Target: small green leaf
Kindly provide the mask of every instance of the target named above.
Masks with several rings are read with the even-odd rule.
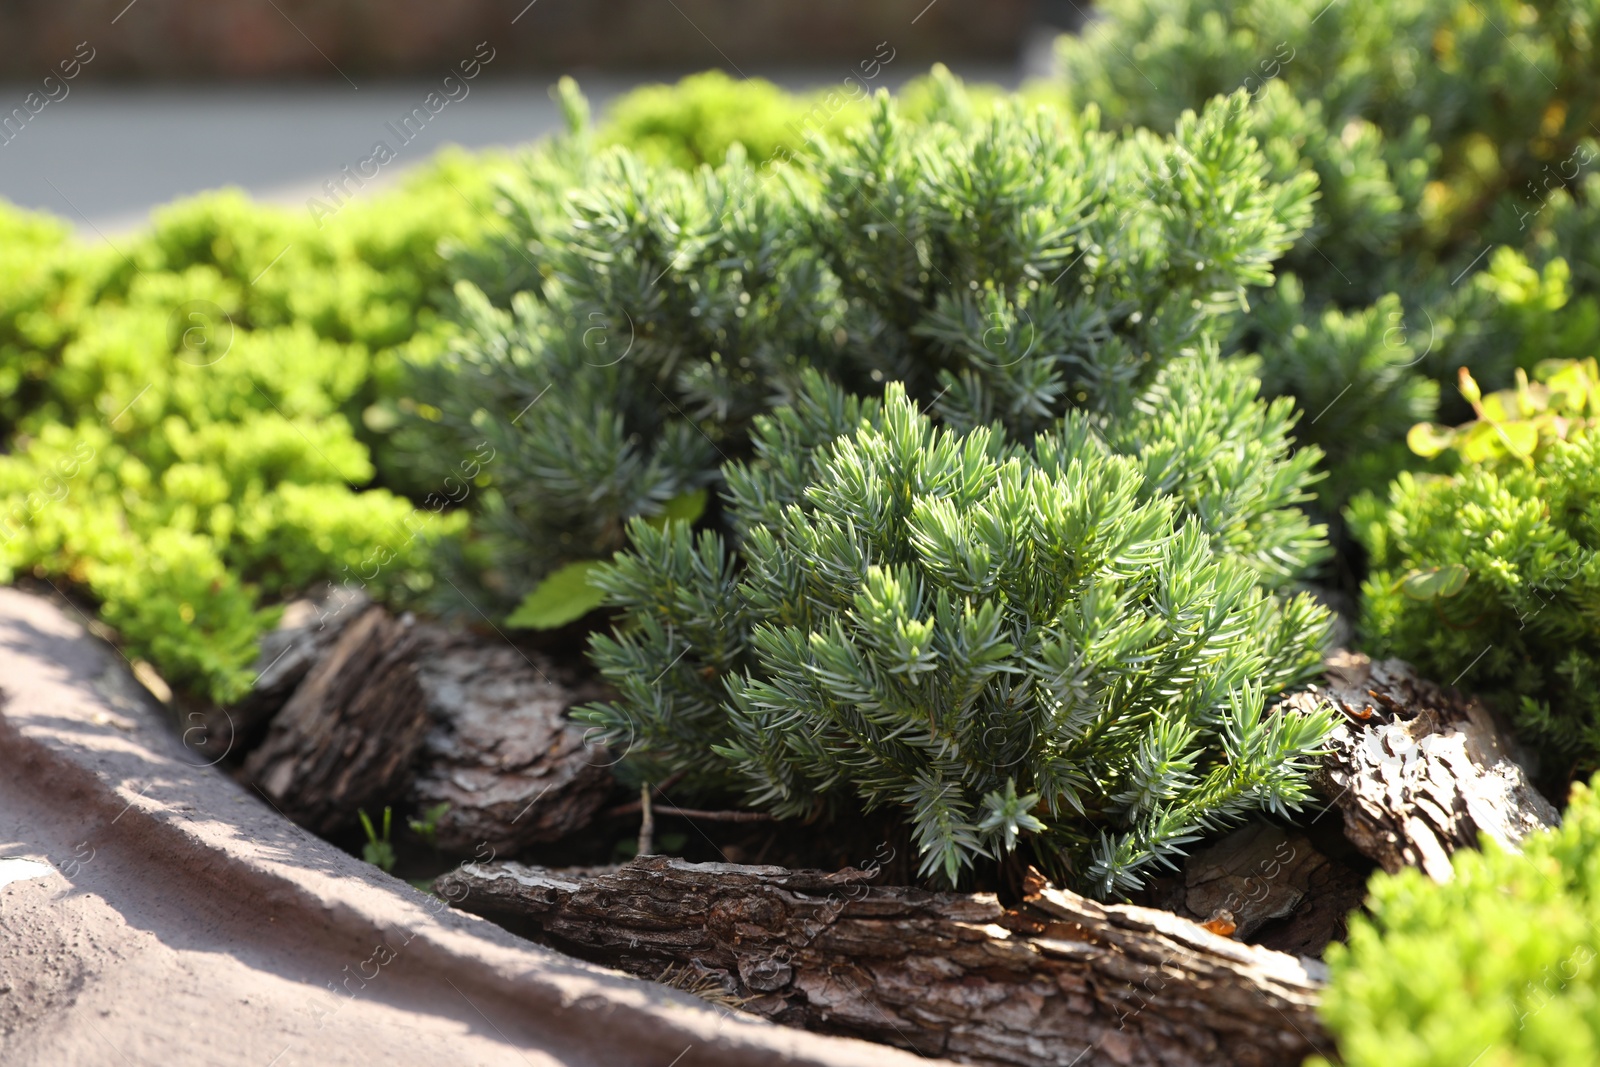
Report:
[[[692,524],[704,513],[708,500],[708,492],[705,487],[675,496],[665,504],[661,513],[648,519],[648,524],[658,530],[664,529],[668,522],[681,520]]]
[[[1429,423],[1417,423],[1407,434],[1407,444],[1413,453],[1424,458],[1431,458],[1451,447],[1457,436],[1452,429]]]
[[[387,872],[392,872],[397,860],[395,852],[390,841],[392,821],[392,808],[386,807],[384,811],[383,831],[380,838],[371,820],[363,809],[358,809],[359,819],[365,831],[368,841],[363,847],[363,860]]]
[[[450,802],[441,802],[430,807],[424,811],[421,818],[408,818],[408,825],[411,830],[431,845],[436,845],[437,841],[438,824],[451,807]]]
[[[1503,442],[1512,455],[1521,458],[1531,457],[1538,446],[1539,438],[1537,425],[1529,421],[1513,421],[1500,424],[1499,429],[1503,436]]]
[[[1462,439],[1459,450],[1464,461],[1471,464],[1482,464],[1493,460],[1501,454],[1505,443],[1495,424],[1482,421],[1470,423]]]
[[[1461,564],[1452,564],[1442,567],[1414,571],[1405,576],[1399,583],[1400,590],[1410,598],[1424,601],[1455,596],[1463,589],[1470,574],[1469,568]]]
[[[367,842],[363,847],[363,860],[387,872],[392,872],[398,859],[390,842],[380,841]]]
[[[1483,411],[1481,418],[1486,422],[1501,423],[1520,417],[1515,408],[1514,394],[1511,390],[1489,394],[1480,400]]]
[[[555,629],[575,620],[600,606],[605,594],[588,583],[589,574],[600,565],[599,561],[589,560],[572,563],[553,571],[528,594],[506,621],[507,626],[541,630]]]

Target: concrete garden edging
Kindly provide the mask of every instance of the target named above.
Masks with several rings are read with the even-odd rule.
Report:
[[[73,609],[12,589],[0,589],[0,1059],[9,1064],[213,1064],[291,1067],[298,1064],[453,1063],[686,1067],[753,1063],[824,1067],[878,1067],[938,1063],[887,1047],[786,1029],[534,945],[424,894],[298,828],[179,743],[160,704],[138,685],[114,649],[90,635]]]

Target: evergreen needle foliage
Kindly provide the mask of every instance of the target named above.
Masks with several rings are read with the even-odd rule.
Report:
[[[1322,495],[1333,506],[1363,487],[1377,489],[1410,462],[1400,443],[1408,427],[1438,402],[1451,423],[1468,416],[1453,394],[1439,397],[1431,384],[1465,366],[1491,389],[1509,386],[1515,369],[1531,370],[1543,358],[1587,358],[1600,342],[1600,173],[1600,82],[1595,45],[1600,6],[1590,0],[1530,5],[1516,0],[1392,0],[1361,5],[1308,0],[1107,0],[1081,36],[1061,39],[1063,88],[1070,101],[1097,101],[1111,125],[1171,129],[1181,111],[1219,94],[1243,90],[1255,99],[1252,130],[1278,178],[1313,171],[1320,182],[1316,218],[1280,265],[1281,296],[1242,324],[1236,342],[1263,355],[1266,388],[1294,396],[1308,414],[1329,413],[1303,427],[1303,437],[1327,451],[1332,469]]]
[[[1202,357],[1169,366],[1125,423],[1073,413],[1021,447],[998,427],[938,428],[895,383],[881,401],[859,401],[809,374],[800,403],[755,420],[755,460],[725,468],[736,548],[715,533],[632,522],[632,547],[593,579],[626,614],[616,634],[593,637],[593,660],[622,697],[578,712],[629,748],[640,774],[689,773],[691,786],[742,788],[750,804],[797,817],[843,797],[905,809],[918,841],[923,871],[954,882],[963,868],[1010,853],[1024,837],[1048,869],[1105,897],[1125,893],[1201,834],[1257,809],[1285,814],[1307,797],[1306,770],[1332,722],[1326,715],[1265,714],[1263,697],[1314,674],[1328,615],[1306,595],[1281,597],[1261,588],[1299,575],[1322,548],[1320,535],[1292,505],[1303,498],[1309,463],[1287,457],[1287,411],[1261,404],[1244,366]]]
[[[481,534],[463,561],[508,609],[554,567],[620,549],[629,518],[659,516],[684,495],[714,484],[722,461],[747,457],[753,419],[800,395],[803,376],[812,369],[861,394],[898,380],[942,422],[961,429],[999,422],[1006,436],[1025,441],[1075,406],[1103,412],[1126,408],[1164,364],[1216,343],[1251,288],[1271,283],[1273,263],[1309,220],[1313,174],[1271,182],[1240,97],[1182,115],[1170,136],[1102,133],[1096,115],[1007,101],[977,103],[948,74],[936,74],[922,91],[914,116],[881,94],[864,123],[791,150],[757,169],[737,145],[719,165],[688,172],[649,163],[622,149],[594,150],[579,101],[571,98],[572,132],[561,149],[580,187],[549,196],[558,183],[537,166],[507,195],[503,250],[478,257],[458,291],[465,326],[446,357],[415,368],[414,396],[427,398],[427,415],[408,430],[419,465],[487,437],[505,458],[480,498]],[[535,278],[493,268],[524,253],[540,268]]]

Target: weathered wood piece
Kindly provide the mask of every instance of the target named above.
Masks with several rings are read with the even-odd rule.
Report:
[[[1478,846],[1480,834],[1513,851],[1529,833],[1558,825],[1560,817],[1509,753],[1509,745],[1482,704],[1419,678],[1409,665],[1397,660],[1373,662],[1359,654],[1341,653],[1328,660],[1326,684],[1289,697],[1286,704],[1307,708],[1327,699],[1347,720],[1331,741],[1332,754],[1323,762],[1321,790],[1343,816],[1346,837],[1389,873],[1414,865],[1439,882],[1451,878],[1450,855],[1458,849]]]
[[[557,947],[645,978],[681,981],[689,973],[718,990],[712,998],[783,1023],[818,1031],[852,1035],[970,1063],[1014,1067],[1117,1065],[1121,1067],[1290,1067],[1319,1047],[1330,1049],[1314,1013],[1324,975],[1320,963],[1229,940],[1170,913],[1132,906],[1103,906],[1030,877],[1028,902],[1008,912],[992,897],[867,885],[874,872],[851,869],[829,873],[646,857],[609,872],[574,874],[514,864],[465,865],[439,879],[436,890],[465,910],[530,925]]]
[[[213,763],[230,756],[239,761],[261,742],[269,724],[313,667],[332,646],[345,626],[363,613],[372,601],[359,589],[330,585],[317,594],[286,604],[277,628],[263,635],[254,668],[257,676],[251,692],[234,706],[209,705],[180,709],[179,726],[184,744]]]
[[[1328,857],[1303,831],[1257,820],[1192,853],[1179,873],[1166,879],[1152,895],[1149,903],[1204,924],[1215,933],[1293,954],[1320,956],[1328,943],[1345,938],[1347,915],[1362,904],[1371,866],[1363,856]]]
[[[331,649],[317,662],[270,725],[267,737],[246,761],[242,773],[290,819],[324,836],[355,824],[359,807],[373,810],[397,799],[404,789],[429,724],[423,693],[409,659],[415,636],[410,620],[396,620],[380,607],[369,608],[347,625]]]
[[[604,696],[600,683],[561,671],[540,655],[468,635],[452,636],[439,629],[424,632],[414,659],[432,724],[424,743],[418,776],[410,788],[408,805],[419,813],[442,803],[450,805],[437,824],[437,844],[448,851],[485,856],[484,846],[498,853],[514,852],[531,844],[555,840],[587,827],[615,787],[609,767],[619,756],[588,742],[586,730],[566,716],[572,705]]]

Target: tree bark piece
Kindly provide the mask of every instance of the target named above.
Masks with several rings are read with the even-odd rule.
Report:
[[[1559,825],[1559,815],[1510,756],[1509,745],[1482,704],[1420,678],[1409,665],[1397,660],[1373,662],[1359,654],[1341,653],[1329,659],[1325,685],[1291,696],[1284,703],[1306,709],[1326,699],[1347,721],[1334,735],[1322,772],[1322,789],[1343,815],[1346,837],[1390,874],[1414,865],[1441,883],[1451,878],[1450,855],[1459,849],[1477,847],[1480,834],[1513,851],[1531,832]]]
[[[566,716],[572,705],[604,695],[598,682],[571,677],[540,656],[503,643],[489,644],[469,635],[454,636],[435,630],[425,633],[414,660],[432,723],[424,744],[419,774],[410,790],[408,803],[419,813],[442,803],[450,805],[437,824],[437,844],[449,852],[483,855],[482,846],[498,852],[514,852],[535,843],[552,841],[584,829],[609,798],[614,784],[609,767],[619,757],[586,741],[586,731]]]
[[[1215,933],[1297,955],[1320,956],[1329,942],[1345,938],[1348,913],[1361,906],[1372,864],[1360,855],[1327,856],[1304,832],[1260,820],[1244,826],[1213,843],[1194,851],[1179,873],[1167,879],[1149,899],[1159,907],[1207,925]]]
[[[681,982],[686,973],[721,991],[711,998],[789,1025],[860,1037],[974,1064],[1032,1067],[1067,1064],[1130,1067],[1296,1067],[1316,1047],[1329,1048],[1315,1014],[1324,972],[1319,963],[1222,938],[1183,918],[1148,908],[1098,904],[1030,877],[1028,902],[1008,912],[989,894],[969,895],[867,885],[875,872],[847,869],[833,874],[776,867],[689,863],[668,857],[648,857],[603,873],[567,873],[509,863],[463,865],[437,881],[437,891],[468,911],[530,925],[560,949],[647,978]]]
[[[324,836],[355,824],[358,808],[376,808],[400,796],[429,725],[425,700],[409,658],[415,635],[410,621],[391,618],[381,607],[371,607],[348,624],[330,650],[320,659],[273,721],[266,739],[247,759],[242,773],[290,819]]]
[[[274,715],[280,711],[315,664],[325,655],[348,623],[361,615],[372,602],[362,590],[329,584],[322,592],[286,605],[277,627],[263,636],[254,668],[257,677],[251,692],[234,706],[225,707],[212,704],[182,709],[179,726],[185,745],[215,763],[230,757],[241,760],[261,742]]]

